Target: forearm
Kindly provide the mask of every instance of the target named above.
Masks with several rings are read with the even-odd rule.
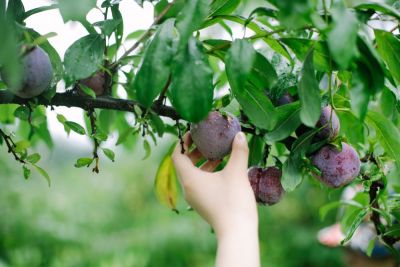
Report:
[[[260,265],[259,245],[258,236],[258,225],[249,227],[240,226],[230,232],[221,233],[217,233],[218,245],[216,264],[216,267],[259,267]]]

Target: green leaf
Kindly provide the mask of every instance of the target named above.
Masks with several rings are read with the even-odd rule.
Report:
[[[127,128],[125,131],[121,132],[119,132],[119,136],[117,142],[116,141],[116,146],[120,145],[121,144],[131,135],[135,132],[135,129],[133,128]]]
[[[85,129],[82,126],[75,122],[71,121],[65,121],[64,125],[65,124],[67,126],[73,131],[81,135],[85,135],[86,133]]]
[[[25,17],[25,9],[23,4],[21,0],[10,0],[12,1],[8,1],[8,5],[6,15],[10,18],[11,18],[17,22],[22,24]]]
[[[174,61],[174,67],[172,75],[172,82],[170,87],[171,99],[173,105],[181,116],[184,119],[191,122],[197,122],[203,119],[208,113],[211,110],[213,98],[213,73],[206,56],[203,51],[201,45],[197,42],[195,38],[190,38],[187,48],[179,52]]]
[[[137,30],[132,32],[126,36],[125,41],[130,40],[136,40],[140,38],[146,31],[147,30]]]
[[[92,158],[79,158],[75,164],[74,166],[77,168],[79,168],[85,166],[89,167],[91,163],[92,163],[94,159]]]
[[[143,147],[145,151],[145,156],[141,159],[143,160],[148,159],[146,158],[150,157],[151,153],[151,148],[149,142],[146,140],[144,140],[143,143]]]
[[[102,150],[107,157],[113,162],[115,161],[115,154],[111,149],[103,148],[102,148]]]
[[[22,140],[20,141],[15,143],[15,149],[14,147],[15,152],[20,153],[21,153],[32,145],[31,144],[28,140]]]
[[[321,98],[320,94],[319,87],[315,74],[313,62],[313,49],[311,49],[304,62],[298,87],[298,92],[301,104],[301,108],[300,115],[301,121],[306,125],[310,127],[314,127],[320,116],[321,112]]]
[[[49,187],[51,186],[51,181],[50,177],[46,171],[42,168],[34,164],[31,166],[34,166],[37,171],[45,178],[47,182]]]
[[[59,0],[59,6],[60,12],[63,18],[64,22],[66,22],[70,20],[75,21],[81,21],[86,19],[86,16],[89,11],[96,6],[96,0]]]
[[[311,18],[311,14],[315,6],[314,1],[308,0],[285,1],[279,0],[269,0],[269,2],[279,8],[278,16],[280,23],[286,27],[291,29],[300,27],[310,22]]]
[[[396,9],[386,4],[382,3],[375,2],[373,3],[363,3],[356,6],[353,8],[360,10],[371,10],[392,16],[399,20],[400,20],[400,12],[396,10]]]
[[[43,6],[32,9],[25,12],[24,16],[24,20],[29,17],[31,16],[39,13],[42,12],[59,8],[58,4],[52,4],[54,5]]]
[[[19,106],[14,112],[14,116],[22,120],[27,121],[28,121],[30,113],[30,111],[28,107],[26,106]]]
[[[276,125],[276,121],[275,110],[273,105],[270,100],[265,94],[264,92],[258,89],[251,85],[247,85],[243,91],[239,91],[233,90],[234,95],[236,99],[239,103],[243,109],[244,113],[249,117],[250,121],[258,127],[262,129],[270,130]]]
[[[249,41],[242,39],[237,39],[232,43],[231,47],[225,57],[226,71],[228,78],[230,84],[233,90],[237,92],[243,91],[247,80],[255,61],[256,56],[256,52],[252,45]]]
[[[358,21],[355,13],[346,8],[342,5],[339,7],[332,9],[333,25],[332,29],[329,31],[327,40],[328,40],[329,49],[334,59],[342,69],[347,69],[353,59],[358,55],[357,44]]]
[[[123,18],[121,13],[119,9],[119,4],[115,4],[111,6],[111,10],[113,19],[122,21],[118,24],[115,30],[116,44],[116,50],[118,50],[121,45],[123,37],[124,31],[124,27]]]
[[[122,22],[122,19],[107,19],[109,20],[99,21],[94,23],[93,25],[96,26],[100,27],[101,30],[104,35],[109,36],[110,36]]]
[[[316,70],[325,72],[329,72],[331,69],[335,69],[335,65],[331,66],[329,50],[327,43],[322,41],[317,42],[313,40],[308,39],[296,38],[281,38],[280,41],[290,48],[299,60],[304,61],[311,47],[314,46],[314,50],[313,54],[314,54],[313,62]]]
[[[178,195],[177,177],[173,162],[171,156],[171,152],[168,152],[164,157],[158,169],[156,174],[154,187],[157,198],[160,203],[171,209],[176,211],[176,207]],[[175,148],[175,142],[171,147],[171,148]]]
[[[341,206],[342,202],[340,201],[333,201],[335,202],[331,202],[327,204],[326,204],[319,209],[319,215],[322,222],[326,217],[327,214],[332,210],[337,208]]]
[[[392,225],[393,226],[387,228],[384,234],[384,236],[387,236],[400,237],[400,226],[399,224],[396,224]]]
[[[312,140],[314,136],[318,130],[314,129],[300,136],[295,142],[288,158],[285,162],[283,166],[282,173],[282,178],[281,180],[283,188],[288,192],[293,191],[301,182],[303,178],[302,170],[304,166],[304,162],[303,158],[304,158],[308,148],[310,147]]]
[[[93,89],[81,83],[80,85],[79,83],[79,89],[86,95],[90,96],[92,98],[96,98],[96,94],[93,90]]]
[[[354,146],[356,147],[365,142],[364,126],[362,122],[354,115],[350,112],[345,111],[345,112],[336,111],[340,121],[340,134],[346,137],[348,142]]]
[[[142,63],[135,78],[133,85],[134,89],[136,89],[136,95],[139,102],[147,108],[151,106],[156,96],[160,94],[166,84],[171,71],[171,63],[174,51],[173,47],[173,20],[168,20],[163,23],[157,31],[153,39],[147,48],[144,55]]]
[[[97,132],[92,136],[96,139],[101,142],[104,141],[106,141],[108,139],[108,135],[102,131],[98,130],[97,131]]]
[[[64,62],[66,74],[73,80],[77,80],[89,77],[90,76],[99,69],[103,62],[104,44],[104,40],[101,35],[95,34],[91,34],[81,38],[73,43],[67,50],[64,57]]]
[[[368,244],[366,251],[366,255],[369,257],[371,257],[373,250],[375,246],[376,239],[375,237],[371,239]]]
[[[277,121],[276,126],[273,130],[265,135],[266,140],[274,142],[282,140],[289,136],[301,125],[300,114],[300,106],[298,102],[293,103],[286,105],[280,106],[275,109],[275,113],[277,117]]]
[[[249,145],[249,166],[257,166],[261,164],[263,159],[264,151],[264,146],[265,144],[262,138],[258,136],[254,135],[253,135],[250,140]]]
[[[31,174],[31,170],[27,167],[24,165],[22,166],[23,170],[23,174],[25,179],[28,179],[29,178]]]
[[[392,33],[381,30],[374,30],[375,34],[377,46],[377,49],[380,55],[387,65],[391,74],[395,78],[399,85],[400,82],[400,43],[399,39],[395,37]]]
[[[191,1],[186,1],[184,6],[178,16],[176,23],[176,27],[180,35],[179,47],[182,49],[185,47],[188,42],[194,31],[198,30],[203,23],[207,16],[209,11],[209,4],[210,0],[189,0]]]
[[[379,142],[384,149],[388,156],[395,160],[396,165],[398,170],[400,170],[400,132],[398,128],[389,120],[384,116],[379,113],[373,111],[369,111],[366,118],[368,123],[373,126],[376,132]]]
[[[291,156],[289,156],[289,158],[284,162],[282,170],[282,177],[281,182],[283,187],[285,191],[290,192],[294,190],[301,182],[303,178],[301,170],[302,166],[302,160],[299,156],[295,155]]]
[[[368,77],[366,76],[369,72],[361,67],[355,70],[352,75],[350,95],[351,103],[352,110],[357,117],[362,121],[363,121],[367,112],[370,99],[372,94],[368,87]]]
[[[275,85],[278,79],[277,73],[272,65],[267,59],[267,58],[257,51],[256,54],[255,61],[249,76],[248,81],[260,90],[264,90],[273,88]]]
[[[30,155],[25,159],[32,164],[35,164],[40,161],[41,157],[40,155],[41,154],[35,153]]]
[[[353,221],[346,234],[346,236],[341,242],[341,244],[343,244],[350,240],[355,232],[359,226],[363,221],[368,212],[368,209],[361,209],[356,213]]]
[[[208,16],[226,15],[230,14],[237,8],[241,1],[239,0],[213,0],[210,7],[210,15]]]

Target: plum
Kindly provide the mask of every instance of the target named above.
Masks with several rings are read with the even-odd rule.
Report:
[[[43,93],[47,89],[49,88],[53,75],[53,71],[50,59],[48,55],[41,47],[35,47],[32,49],[23,56],[21,64],[22,69],[21,78],[18,82],[16,86],[11,86],[5,74],[2,77],[4,81],[9,87],[8,89],[14,94],[22,98],[30,98],[35,97]]]
[[[342,149],[341,151],[336,147],[332,145],[327,145],[321,148],[316,154],[312,156],[312,163],[321,171],[321,175],[315,175],[319,180],[325,184],[330,187],[337,188],[347,184],[353,181],[360,171],[360,166],[361,162],[357,153],[353,147],[347,144],[342,142]]]
[[[321,115],[317,123],[317,128],[325,127],[316,135],[322,139],[327,139],[330,141],[334,140],[338,135],[340,130],[340,122],[335,112],[330,105],[323,107],[321,111]]]
[[[279,98],[276,102],[277,107],[278,106],[282,106],[283,105],[292,103],[294,100],[292,96],[288,93],[285,93],[284,95]]]
[[[225,156],[230,153],[232,147],[232,143],[237,133],[241,131],[241,127],[238,119],[230,114],[222,114],[216,111],[214,111],[209,113],[207,117],[201,122],[191,125],[191,129],[190,131],[192,139],[194,143],[203,156],[210,160],[214,160],[221,159]]]
[[[257,202],[263,204],[271,205],[275,204],[279,202],[284,192],[281,182],[281,177],[282,173],[278,168],[274,167],[263,168],[254,166],[248,170],[248,177],[256,198]]]
[[[82,84],[91,89],[95,92],[96,96],[99,96],[104,94],[104,86],[106,81],[105,76],[105,74],[106,73],[98,71],[100,72],[97,72],[92,76],[85,79],[79,81],[79,84]],[[81,95],[86,95],[79,86],[78,87],[78,94]]]

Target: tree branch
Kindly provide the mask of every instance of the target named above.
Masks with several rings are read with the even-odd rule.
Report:
[[[104,96],[100,96],[96,98],[92,98],[88,96],[81,96],[68,92],[66,93],[57,93],[50,101],[43,97],[37,97],[37,104],[47,106],[54,106],[77,107],[86,110],[93,108],[134,112],[134,106],[137,106],[144,110],[145,108],[135,101],[131,100],[121,99]],[[161,116],[168,117],[174,120],[181,118],[177,113],[174,108],[164,105],[160,106],[155,103],[151,108],[151,110]],[[16,96],[7,91],[0,90],[0,104],[25,104],[29,103],[29,99],[23,99]]]
[[[88,96],[83,96],[77,95],[71,92],[64,93],[56,93],[54,97],[50,101],[42,96],[37,97],[37,104],[47,106],[56,106],[75,107],[83,109],[87,111],[92,108],[97,109],[114,110],[130,112],[135,112],[134,107],[137,106],[145,112],[146,108],[136,101],[132,100],[114,98],[107,96],[100,96],[96,98],[92,98]],[[164,105],[160,105],[160,102],[156,100],[153,104],[150,110],[160,116],[170,118],[175,121],[181,119],[176,110],[172,107]],[[15,104],[26,105],[31,101],[27,99],[20,98],[5,90],[0,90],[0,104]],[[255,130],[256,129],[242,126],[242,131],[246,133],[255,134]]]

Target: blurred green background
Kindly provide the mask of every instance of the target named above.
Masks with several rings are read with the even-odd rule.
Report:
[[[53,152],[41,147],[42,166],[51,174],[52,186],[48,187],[45,180],[35,172],[29,180],[23,180],[21,167],[7,152],[4,146],[0,147],[0,267],[9,266],[100,266],[123,267],[168,266],[172,267],[189,266],[210,267],[214,265],[216,242],[210,227],[194,211],[189,211],[181,196],[179,203],[180,214],[178,215],[159,204],[153,191],[154,176],[163,155],[174,140],[167,136],[158,146],[154,147],[150,158],[142,162],[144,152],[141,148],[141,139],[130,151],[117,149],[115,164],[102,157],[100,166],[101,171],[99,175],[92,174],[90,169],[77,169],[72,166],[78,157],[90,155],[90,144],[83,145],[64,138],[57,138]],[[317,231],[335,221],[334,211],[324,222],[320,222],[318,209],[330,200],[338,199],[340,191],[329,191],[306,181],[298,190],[285,196],[282,202],[272,207],[259,207],[262,266],[298,267],[305,266],[342,266],[342,250],[325,248],[317,243],[316,236]]]

